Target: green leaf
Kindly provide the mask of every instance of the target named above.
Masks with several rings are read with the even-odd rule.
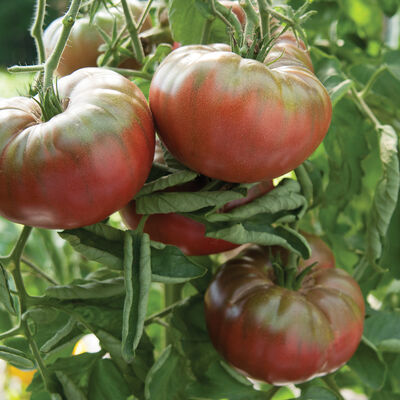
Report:
[[[380,311],[375,313],[365,320],[364,333],[365,338],[380,350],[399,353],[400,351],[400,311],[389,312],[385,311]]]
[[[380,390],[383,386],[385,382],[387,371],[387,367],[375,346],[374,346],[367,341],[360,342],[360,344],[356,352],[347,364],[359,377],[365,386],[369,387],[374,390]]]
[[[96,261],[112,268],[122,269],[123,249],[123,232],[105,224],[100,223],[98,224],[89,226],[82,228],[70,230],[66,230],[60,233],[60,236],[65,240],[78,252],[82,254],[90,260]]]
[[[393,77],[399,81],[400,81],[400,51],[398,50],[389,50],[385,52],[384,57],[384,62],[387,64],[389,72],[393,75]]]
[[[174,246],[164,245],[160,243],[157,243],[157,248],[155,242],[152,242],[151,258],[152,278],[152,282],[173,283],[182,283],[190,280],[199,278],[205,274],[207,270],[202,266],[194,262],[182,253],[180,249]]]
[[[233,209],[232,211],[224,213],[209,213],[206,217],[209,222],[230,221],[245,221],[252,217],[262,213],[277,214],[286,211],[291,211],[306,207],[306,203],[305,198],[300,194],[301,189],[299,184],[297,181],[290,179],[284,179],[279,185],[265,195],[255,199],[249,203]]]
[[[64,373],[61,371],[56,371],[55,373],[57,377],[63,388],[64,394],[67,400],[87,400],[87,398],[80,388]]]
[[[143,332],[148,300],[148,296],[151,283],[150,243],[149,235],[135,232],[131,234],[127,232],[125,235],[124,252],[124,265],[125,285],[126,293],[123,314],[122,339],[122,355],[127,362],[133,361],[135,350],[138,345]]]
[[[163,214],[167,213],[178,212],[182,213],[187,212],[191,212],[205,208],[210,207],[218,209],[230,201],[242,198],[245,196],[235,191],[205,191],[203,192],[184,192],[180,193],[176,192],[169,192],[155,193],[150,195],[139,197],[136,202],[136,210],[138,214],[155,214],[159,213]]]
[[[72,332],[75,327],[76,323],[74,319],[70,318],[66,324],[59,330],[46,342],[42,345],[40,349],[42,352],[46,353],[50,351],[56,347],[60,342],[60,341],[66,337]]]
[[[309,386],[304,390],[302,390],[301,395],[298,399],[301,400],[338,400],[338,396],[331,390],[320,386]]]
[[[201,43],[202,35],[204,28],[207,19],[215,17],[211,13],[209,3],[199,0],[169,0],[169,19],[173,37],[175,41],[179,42],[183,45],[193,44],[197,44]],[[219,20],[214,20],[211,25],[208,43],[230,43],[229,34],[228,36],[226,26]]]
[[[145,400],[168,400],[172,399],[177,400],[186,400],[187,398],[184,391],[186,386],[190,380],[190,373],[188,369],[187,361],[173,348],[169,345],[163,352],[150,370],[146,378],[145,387]]]
[[[61,285],[48,287],[45,292],[46,296],[63,300],[80,299],[93,299],[124,295],[125,291],[124,284],[124,279],[122,278],[114,278],[101,281],[87,280],[79,280],[68,285]]]
[[[31,369],[35,368],[34,362],[30,359],[28,357],[25,353],[15,348],[6,346],[0,345],[0,359],[1,359],[13,365],[18,368],[23,369]]]
[[[88,392],[88,400],[125,400],[130,396],[131,392],[127,383],[114,363],[108,359],[101,359],[95,364],[90,376]]]
[[[373,393],[373,394],[370,400],[400,400],[400,394],[392,393],[394,392],[385,391],[381,391],[379,392]]]
[[[169,187],[173,187],[179,185],[189,182],[195,179],[198,174],[195,172],[188,170],[182,170],[184,171],[179,171],[169,175],[163,176],[157,179],[145,184],[139,192],[135,197],[136,199],[145,195],[150,194],[154,192],[161,191]]]
[[[14,305],[8,282],[8,278],[6,269],[3,266],[1,262],[0,263],[0,302],[6,309],[10,314],[15,315],[16,315],[16,311]]]

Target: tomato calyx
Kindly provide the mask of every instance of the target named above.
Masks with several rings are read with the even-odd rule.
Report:
[[[63,113],[68,103],[68,98],[63,101],[60,98],[57,87],[55,90],[52,86],[47,88],[39,88],[38,91],[37,96],[39,100],[33,96],[33,99],[40,107],[42,113],[41,118],[42,122],[46,122],[53,118],[54,116]]]

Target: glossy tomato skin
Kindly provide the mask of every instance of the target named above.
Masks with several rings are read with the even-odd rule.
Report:
[[[334,255],[332,251],[326,243],[318,236],[304,232],[300,232],[307,240],[310,246],[311,250],[311,256],[306,260],[301,259],[299,263],[299,268],[302,269],[316,262],[316,267],[322,269],[331,268],[335,268],[336,263]]]
[[[58,91],[65,110],[44,123],[40,120],[41,112],[37,103],[32,99],[21,97],[2,100],[0,106],[0,215],[17,223],[46,228],[74,228],[99,222],[128,203],[145,182],[151,167],[155,144],[155,136],[151,113],[144,97],[137,86],[117,73],[97,68],[85,68],[57,81]]]
[[[312,72],[310,59],[305,49],[287,34],[277,41],[264,63],[243,58],[229,51],[229,47],[225,45],[193,46],[184,46],[174,51],[161,63],[152,80],[150,90],[150,104],[160,138],[169,150],[178,160],[192,169],[210,177],[231,182],[253,182],[271,179],[286,173],[301,164],[319,145],[327,132],[331,118],[331,103],[327,91]],[[282,54],[282,47],[286,50],[281,59],[277,60]],[[265,65],[275,60],[271,65]]]
[[[218,351],[228,362],[248,376],[277,385],[302,382],[333,371],[348,361],[355,351],[361,339],[365,309],[363,298],[359,287],[353,278],[344,271],[336,268],[314,268],[304,281],[298,292],[275,285],[273,272],[268,261],[269,250],[255,245],[223,265],[210,285],[205,296],[205,311],[207,326],[211,340]]]
[[[204,224],[177,213],[169,213],[167,214],[156,214],[150,215],[146,221],[144,228],[144,232],[148,233],[151,239],[157,241],[179,247],[187,256],[215,254],[234,249],[240,245],[223,240],[206,237],[206,228]],[[231,201],[221,208],[221,212],[228,212],[235,208],[248,203],[266,193],[273,188],[272,181],[260,183],[249,189],[248,196],[242,199]],[[125,224],[131,229],[135,229],[138,225],[142,216],[136,212],[135,202],[131,201],[127,206],[122,209],[120,213]],[[192,187],[192,190],[199,190],[200,187]]]
[[[65,76],[70,74],[80,68],[97,66],[97,60],[100,54],[99,46],[105,43],[98,29],[99,28],[111,35],[115,19],[117,25],[117,29],[122,29],[124,25],[124,20],[123,11],[119,8],[112,8],[108,10],[101,10],[96,14],[91,24],[89,16],[82,17],[77,19],[74,24],[69,37],[68,42],[62,54],[60,62],[56,72],[60,76]],[[43,39],[45,47],[46,58],[50,56],[56,45],[61,33],[63,25],[62,21],[63,17],[55,19],[44,31]],[[140,17],[143,8],[140,3],[131,0],[129,3],[132,13],[136,20]],[[137,61],[133,59],[129,59],[122,63],[121,67],[136,69],[140,66]],[[151,21],[147,17],[142,30],[151,28]]]

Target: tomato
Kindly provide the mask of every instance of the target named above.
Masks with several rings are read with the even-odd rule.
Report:
[[[40,121],[41,109],[34,99],[22,97],[0,100],[0,215],[16,223],[47,228],[73,228],[98,222],[127,204],[144,183],[150,171],[155,147],[155,135],[151,114],[145,98],[137,86],[119,74],[112,71],[98,68],[85,68],[58,80],[57,84],[64,111],[45,122]]]
[[[177,213],[170,213],[166,214],[151,214],[146,221],[144,228],[144,232],[148,233],[151,239],[157,241],[179,247],[186,255],[201,255],[214,254],[230,250],[239,246],[239,245],[219,239],[210,238],[205,236],[206,228],[204,224]],[[221,212],[227,212],[237,207],[248,203],[266,193],[273,188],[272,181],[260,183],[249,189],[247,197],[229,202],[221,210]],[[125,208],[121,210],[121,215],[125,224],[131,229],[135,229],[138,225],[142,216],[136,212],[136,208],[135,201],[131,201]],[[182,188],[176,188],[173,190],[199,190],[202,185],[197,185],[189,187],[187,185]]]
[[[245,59],[229,51],[229,47],[221,44],[205,46],[201,45],[184,46],[174,51],[161,63],[152,80],[150,90],[150,104],[160,137],[174,157],[190,168],[210,177],[231,182],[252,182],[268,180],[284,174],[301,164],[319,145],[327,132],[331,118],[331,103],[327,91],[310,69],[310,59],[304,48],[290,34],[284,34],[276,43],[264,62],[276,61],[269,66],[256,60]]]
[[[221,268],[207,290],[205,297],[205,309],[207,326],[211,340],[218,352],[232,365],[247,375],[276,385],[302,382],[332,372],[348,361],[355,351],[361,339],[365,309],[362,293],[356,281],[346,271],[335,268],[321,268],[317,266],[305,277],[299,290],[291,290],[277,285],[268,258],[269,251],[267,247],[255,246],[244,251],[241,255],[226,262]]]
[[[311,249],[311,257],[306,260],[300,260],[299,264],[299,268],[302,269],[307,266],[317,262],[316,267],[321,269],[330,268],[334,268],[336,263],[334,255],[332,251],[326,243],[318,236],[303,232],[300,233],[307,239]]]
[[[88,15],[76,20],[71,31],[67,44],[62,54],[61,60],[56,72],[61,76],[68,75],[80,68],[97,66],[97,60],[100,54],[99,47],[104,41],[96,25],[110,35],[112,34],[114,22],[115,21],[117,25],[117,29],[120,30],[124,27],[124,18],[123,11],[119,8],[113,8],[106,10],[101,10],[96,14],[92,24]],[[48,57],[54,49],[60,36],[63,25],[62,20],[63,16],[53,21],[45,30],[43,37],[45,48],[46,57]],[[131,0],[129,3],[134,17],[138,20],[144,7],[139,3]],[[124,62],[121,66],[128,68],[137,69],[139,65],[136,60],[132,59]],[[151,27],[150,18],[146,18],[142,31]]]

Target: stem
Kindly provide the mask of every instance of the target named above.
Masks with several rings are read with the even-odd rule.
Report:
[[[144,56],[145,58],[143,47],[139,38],[138,33],[138,29],[135,24],[131,11],[130,7],[128,5],[127,0],[121,0],[121,4],[122,4],[126,22],[128,31],[130,35],[132,43],[134,55],[136,60],[141,64],[143,64]]]
[[[381,67],[376,70],[375,71],[368,81],[364,88],[360,93],[359,91],[359,96],[363,99],[364,99],[381,73],[387,69],[387,65],[382,65]]]
[[[54,285],[58,285],[58,282],[48,275],[32,262],[29,260],[23,257],[21,259],[22,262],[33,270],[40,276],[47,280],[49,282]]]
[[[291,252],[290,254],[289,252],[288,262],[286,266],[285,267],[285,273],[286,271],[285,278],[285,287],[289,289],[293,289],[294,288],[295,276],[296,278],[298,268],[297,267],[297,261],[298,257],[295,253]]]
[[[266,397],[265,399],[268,400],[272,399],[277,392],[282,388],[278,386],[275,386],[273,387],[267,392]]]
[[[148,0],[145,8],[143,12],[137,25],[137,31],[140,32],[143,25],[146,19],[148,14],[149,14],[150,9],[153,2],[153,0]]]
[[[340,400],[345,400],[343,396],[341,395],[340,390],[334,378],[333,374],[331,374],[324,377],[322,377],[322,379],[329,388],[333,391],[334,391],[337,396]]]
[[[181,300],[181,293],[183,286],[183,284],[165,284],[164,289],[164,307],[168,308]],[[171,334],[169,330],[165,330],[165,339],[166,345],[171,344],[173,341]]]
[[[259,12],[260,19],[261,37],[262,38],[269,37],[269,15],[268,6],[265,0],[257,0]]]
[[[77,16],[80,6],[82,0],[72,0],[70,7],[67,13],[63,18],[62,22],[63,26],[61,34],[53,51],[47,60],[45,64],[44,81],[43,85],[45,90],[52,87],[53,77],[54,72],[57,68],[60,61],[61,56],[67,43],[68,39],[70,33]]]
[[[44,71],[44,64],[39,64],[41,65],[35,65],[23,66],[15,65],[6,69],[11,73],[22,73],[39,72]]]
[[[244,35],[243,39],[243,43],[241,43],[241,54],[248,54],[248,47],[253,45],[252,41],[256,40],[255,39],[255,30],[258,25],[259,21],[258,15],[250,1],[251,0],[245,0],[244,3],[242,1],[240,4],[244,11],[246,15],[246,21]]]
[[[37,0],[36,7],[35,19],[30,31],[31,36],[35,41],[36,49],[38,57],[38,63],[42,65],[45,61],[45,50],[43,40],[43,27],[45,12],[46,4],[46,0]]]
[[[313,185],[311,180],[303,164],[299,166],[294,170],[298,181],[300,183],[302,192],[307,201],[308,205],[312,204],[313,198]]]
[[[216,18],[207,18],[204,24],[201,38],[200,43],[201,44],[207,44],[209,40],[211,29],[212,24],[215,19]]]
[[[145,79],[150,81],[152,79],[152,75],[148,73],[142,71],[138,71],[130,69],[121,68],[105,66],[104,68],[110,69],[123,75],[126,76]]]
[[[175,309],[175,307],[179,306],[185,303],[187,299],[182,299],[178,301],[172,304],[171,304],[162,310],[158,312],[151,315],[145,320],[144,325],[147,326],[153,323],[154,322],[159,322],[155,320],[158,320],[164,317],[170,313]]]
[[[382,127],[382,125],[370,108],[366,103],[362,96],[362,94],[358,92],[353,88],[351,90],[353,96],[356,100],[358,106],[361,111],[372,121],[375,126],[376,130],[380,130]]]

